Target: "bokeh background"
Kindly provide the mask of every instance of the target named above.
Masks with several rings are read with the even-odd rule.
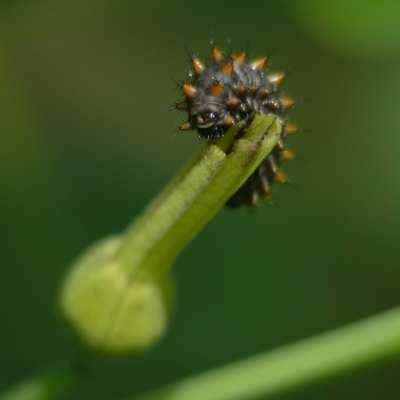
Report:
[[[160,1],[62,0],[56,1],[2,0],[0,7],[0,215],[1,230],[0,327],[0,390],[48,368],[73,362],[79,352],[76,338],[57,312],[57,294],[70,260],[96,239],[122,230],[200,146],[195,134],[176,134],[182,116],[168,108],[179,97],[175,82],[183,79],[188,67],[185,46],[207,57],[210,37],[224,46],[230,38],[235,49],[249,46],[254,56],[269,54],[272,68],[288,71],[287,91],[299,101],[292,115],[305,131],[289,141],[299,156],[286,167],[292,183],[275,189],[273,202],[256,210],[222,211],[179,257],[174,268],[179,292],[170,328],[163,340],[144,354],[120,358],[100,357],[92,362],[92,371],[75,389],[70,399],[112,399],[154,388],[182,377],[315,334],[378,312],[399,303],[400,188],[398,184],[400,135],[400,4],[396,1],[339,0],[327,2],[317,0],[289,1]],[[287,399],[359,399],[394,398],[399,389],[400,363],[395,363],[288,395]]]

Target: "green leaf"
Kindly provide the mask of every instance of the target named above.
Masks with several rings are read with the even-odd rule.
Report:
[[[221,140],[207,145],[172,181],[123,234],[98,242],[74,263],[66,278],[61,293],[61,305],[64,314],[86,343],[101,351],[116,352],[126,352],[146,348],[159,339],[165,331],[168,323],[170,305],[173,294],[173,283],[170,277],[170,266],[179,253],[188,243],[215,215],[231,196],[251,174],[276,145],[282,129],[279,120],[273,116],[256,116],[249,127],[239,124],[231,128]]]

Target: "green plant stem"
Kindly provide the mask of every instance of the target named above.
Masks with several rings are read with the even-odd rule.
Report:
[[[160,271],[169,267],[178,254],[197,233],[209,222],[260,163],[272,150],[280,137],[281,127],[279,121],[272,116],[257,116],[242,137],[236,140],[234,135],[243,127],[239,125],[232,128],[224,138],[216,143],[207,145],[171,183],[153,202],[142,215],[126,232],[124,236],[124,242],[119,251],[119,255],[130,274],[137,272]]]
[[[61,302],[63,313],[76,329],[87,344],[101,351],[119,353],[145,349],[158,340],[165,331],[168,323],[171,294],[173,290],[172,280],[169,273],[173,262],[180,252],[205,225],[211,220],[227,201],[275,147],[280,137],[281,121],[273,115],[256,115],[249,127],[242,124],[234,125],[217,143],[209,143],[172,181],[138,218],[120,235],[103,240],[90,248],[72,265],[61,290]]]
[[[170,278],[167,274],[174,259],[187,244],[219,210],[277,144],[281,131],[280,121],[272,115],[260,115],[255,117],[250,126],[239,124],[232,127],[223,138],[215,143],[207,144],[171,182],[138,219],[122,234],[98,242],[84,252],[72,266],[61,290],[61,306],[64,314],[79,333],[85,343],[101,351],[122,353],[142,349],[154,343],[163,333],[167,327]],[[22,383],[3,395],[0,400],[34,400],[55,398],[62,388],[63,376],[44,375]]]
[[[313,383],[355,370],[368,367],[392,357],[400,355],[400,307],[399,307],[338,329],[256,356],[194,376],[160,390],[133,398],[143,400],[241,400],[259,398],[267,399],[276,398],[285,393]]]

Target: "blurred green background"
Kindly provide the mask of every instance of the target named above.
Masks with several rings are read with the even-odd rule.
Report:
[[[76,388],[70,399],[114,399],[169,383],[184,376],[342,325],[400,303],[399,282],[400,187],[397,183],[399,169],[400,125],[400,4],[396,1],[242,1],[220,2],[75,0],[44,1],[2,0],[0,7],[0,210],[2,254],[0,289],[0,390],[51,366],[62,366],[78,358],[77,339],[58,314],[56,299],[61,280],[71,259],[96,239],[122,230],[200,146],[195,134],[178,135],[175,130],[182,117],[168,108],[180,96],[174,82],[183,78],[188,68],[185,46],[207,56],[211,36],[223,46],[230,37],[234,48],[250,46],[253,56],[269,54],[272,68],[288,71],[285,89],[299,101],[292,115],[305,131],[289,141],[299,156],[286,167],[292,183],[275,189],[273,204],[265,205],[256,210],[222,211],[181,255],[174,268],[178,289],[177,302],[167,337],[144,354],[122,358],[98,357],[86,378]],[[286,396],[290,399],[358,399],[395,398],[399,388],[400,363],[393,364]]]

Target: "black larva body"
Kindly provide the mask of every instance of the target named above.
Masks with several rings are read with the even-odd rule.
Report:
[[[273,114],[279,117],[284,127],[281,135],[281,139],[273,151],[231,198],[226,204],[231,207],[235,207],[243,205],[256,205],[259,199],[270,197],[270,188],[273,182],[282,182],[286,180],[284,173],[278,169],[282,161],[292,158],[293,154],[291,150],[285,149],[283,140],[287,134],[296,132],[295,126],[291,124],[286,124],[285,111],[295,103],[291,98],[280,95],[279,85],[284,77],[281,73],[268,75],[264,72],[266,57],[247,64],[245,52],[224,57],[218,48],[213,48],[213,63],[207,67],[197,58],[192,57],[192,70],[189,81],[181,86],[186,99],[176,105],[178,109],[185,110],[188,114],[188,121],[181,125],[180,130],[196,129],[200,136],[208,140],[215,140],[223,135],[232,124],[249,119],[256,113]]]

